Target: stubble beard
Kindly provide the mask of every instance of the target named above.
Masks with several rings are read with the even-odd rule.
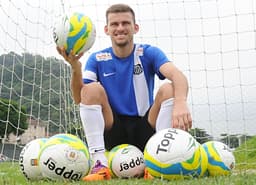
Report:
[[[130,38],[130,40],[126,40],[122,42],[115,42],[115,45],[118,47],[123,48],[127,46],[131,43],[132,43],[133,38]]]
[[[123,48],[127,46],[129,42],[127,41],[123,42],[119,43],[117,42],[114,44],[118,47]]]

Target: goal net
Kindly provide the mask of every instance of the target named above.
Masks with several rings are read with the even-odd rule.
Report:
[[[135,41],[155,45],[162,49],[175,64],[187,76],[189,83],[189,95],[188,102],[192,113],[194,134],[199,138],[222,140],[234,149],[243,143],[246,143],[247,139],[256,135],[256,34],[256,2],[252,0],[228,0],[224,1],[208,0],[201,1],[197,0],[147,0],[143,1],[131,0],[130,5],[135,11],[137,21],[140,26],[140,31],[135,36]],[[74,12],[81,12],[91,17],[97,29],[97,37],[94,45],[89,52],[84,55],[82,59],[83,65],[91,52],[111,45],[110,40],[105,34],[103,28],[105,24],[105,10],[110,4],[123,2],[111,0],[105,1],[96,0],[92,1],[74,0],[70,1],[58,0],[32,0],[12,0],[6,1],[0,0],[0,15],[1,19],[0,32],[0,130],[1,144],[0,153],[13,160],[17,160],[21,148],[28,142],[36,138],[47,137],[57,133],[72,133],[84,137],[78,110],[72,99],[70,88],[70,67],[57,53],[53,39],[52,31],[56,21],[65,14],[69,15]],[[157,81],[156,88],[163,82]]]

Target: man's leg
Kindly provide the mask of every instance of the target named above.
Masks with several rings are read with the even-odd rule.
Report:
[[[167,83],[163,85],[162,85],[157,93],[156,98],[155,96],[155,101],[151,108],[149,112],[148,120],[152,127],[156,129],[156,132],[163,129],[172,127],[171,126],[171,121],[172,119],[171,114],[172,116],[173,101],[173,88],[171,83]]]
[[[103,88],[100,84],[96,83],[90,83],[92,84],[85,85],[82,89],[81,93],[80,114],[83,125],[84,130],[88,146],[94,164],[91,170],[91,174],[82,179],[86,181],[97,180],[104,180],[110,178],[110,173],[108,167],[107,169],[108,163],[107,158],[105,155],[104,129],[112,124],[113,120],[112,112],[110,107],[108,103],[107,97]]]
[[[100,160],[103,165],[107,166],[108,162],[106,156],[104,155],[105,149],[104,139],[103,135],[104,131],[104,121],[102,113],[102,107],[99,105],[88,105],[80,104],[80,116],[82,121],[88,147],[93,161],[95,161]]]

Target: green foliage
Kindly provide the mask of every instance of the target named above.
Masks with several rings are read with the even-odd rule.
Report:
[[[53,57],[45,58],[39,55],[33,55],[29,53],[24,53],[20,55],[13,52],[9,52],[11,53],[0,55],[0,80],[3,84],[0,90],[0,97],[8,99],[11,97],[12,100],[17,101],[22,105],[26,107],[26,111],[33,117],[37,118],[43,121],[47,121],[51,120],[54,124],[50,124],[49,131],[52,132],[59,132],[60,130],[66,130],[69,120],[73,120],[76,116],[74,111],[66,112],[73,109],[74,106],[70,91],[70,67],[61,60],[59,60]]]
[[[7,137],[10,133],[21,135],[24,131],[24,130],[28,128],[27,118],[26,113],[26,109],[25,107],[20,105],[16,102],[14,101],[10,101],[7,99],[0,98],[0,136],[3,137],[7,134]]]

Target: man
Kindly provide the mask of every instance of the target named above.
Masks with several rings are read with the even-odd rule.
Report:
[[[174,65],[159,48],[144,44],[134,44],[133,36],[139,31],[139,25],[136,23],[134,11],[127,5],[123,4],[116,4],[109,7],[106,12],[106,24],[104,28],[105,33],[110,37],[113,46],[91,54],[82,73],[79,60],[83,54],[75,56],[72,52],[67,56],[63,48],[57,48],[58,52],[69,62],[72,68],[72,74],[71,87],[75,103],[80,103],[80,113],[89,150],[93,160],[95,163],[90,175],[86,176],[83,180],[101,180],[110,178],[107,159],[105,155],[105,148],[109,150],[117,145],[125,143],[135,145],[143,151],[147,141],[156,131],[166,128],[172,127],[187,130],[192,127],[192,119],[186,102],[188,89],[187,79]],[[159,89],[153,101],[154,82],[155,74],[161,79],[167,78],[170,82],[163,84]]]

